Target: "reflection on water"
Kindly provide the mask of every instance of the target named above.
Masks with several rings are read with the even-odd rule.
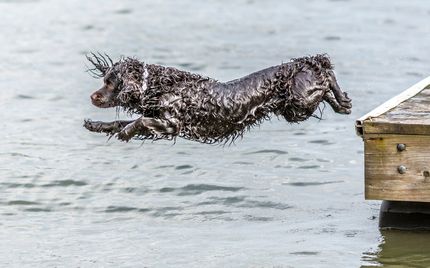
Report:
[[[361,266],[364,267],[380,266],[387,267],[429,267],[430,263],[430,232],[418,232],[400,231],[390,230],[381,232],[381,243],[375,251],[363,253],[363,260],[368,264]]]

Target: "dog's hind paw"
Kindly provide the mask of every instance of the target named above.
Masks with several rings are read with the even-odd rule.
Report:
[[[323,99],[330,104],[330,105],[336,113],[345,114],[349,114],[351,113],[352,103],[346,92],[342,94],[344,95],[339,99],[341,100],[337,100],[331,90],[324,95]]]

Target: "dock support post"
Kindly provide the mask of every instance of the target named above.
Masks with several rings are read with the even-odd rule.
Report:
[[[379,227],[382,229],[389,229],[412,230],[430,230],[430,202],[417,202],[395,201],[386,201],[384,200],[381,205],[379,223]]]

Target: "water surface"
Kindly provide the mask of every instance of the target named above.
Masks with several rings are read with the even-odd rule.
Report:
[[[206,1],[72,1],[36,0],[16,1],[0,0],[0,52],[0,242],[0,265],[8,267],[342,267],[409,265],[428,268],[430,262],[425,245],[430,238],[426,233],[379,232],[377,227],[379,203],[363,200],[363,142],[354,134],[354,120],[361,115],[429,74],[430,6],[426,1]],[[173,66],[224,80],[230,80],[260,69],[287,61],[293,57],[327,52],[336,66],[338,81],[353,99],[354,109],[351,116],[336,115],[326,106],[323,120],[312,119],[302,124],[290,124],[275,119],[246,134],[244,139],[231,146],[211,146],[180,140],[173,146],[171,142],[121,143],[82,129],[83,118],[113,120],[116,116],[115,110],[101,110],[90,105],[89,94],[101,84],[86,73],[84,55],[89,51],[105,52],[116,58],[122,55],[135,56],[147,62]]]

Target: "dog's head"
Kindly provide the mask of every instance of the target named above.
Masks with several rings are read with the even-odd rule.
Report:
[[[96,78],[103,78],[103,86],[99,89],[92,93],[90,97],[93,104],[100,108],[107,108],[120,106],[130,110],[138,109],[141,104],[143,95],[146,89],[147,83],[147,72],[143,63],[133,58],[121,58],[118,62],[114,63],[109,56],[105,55],[91,53],[91,56],[87,56],[88,60],[93,66],[87,70]]]

